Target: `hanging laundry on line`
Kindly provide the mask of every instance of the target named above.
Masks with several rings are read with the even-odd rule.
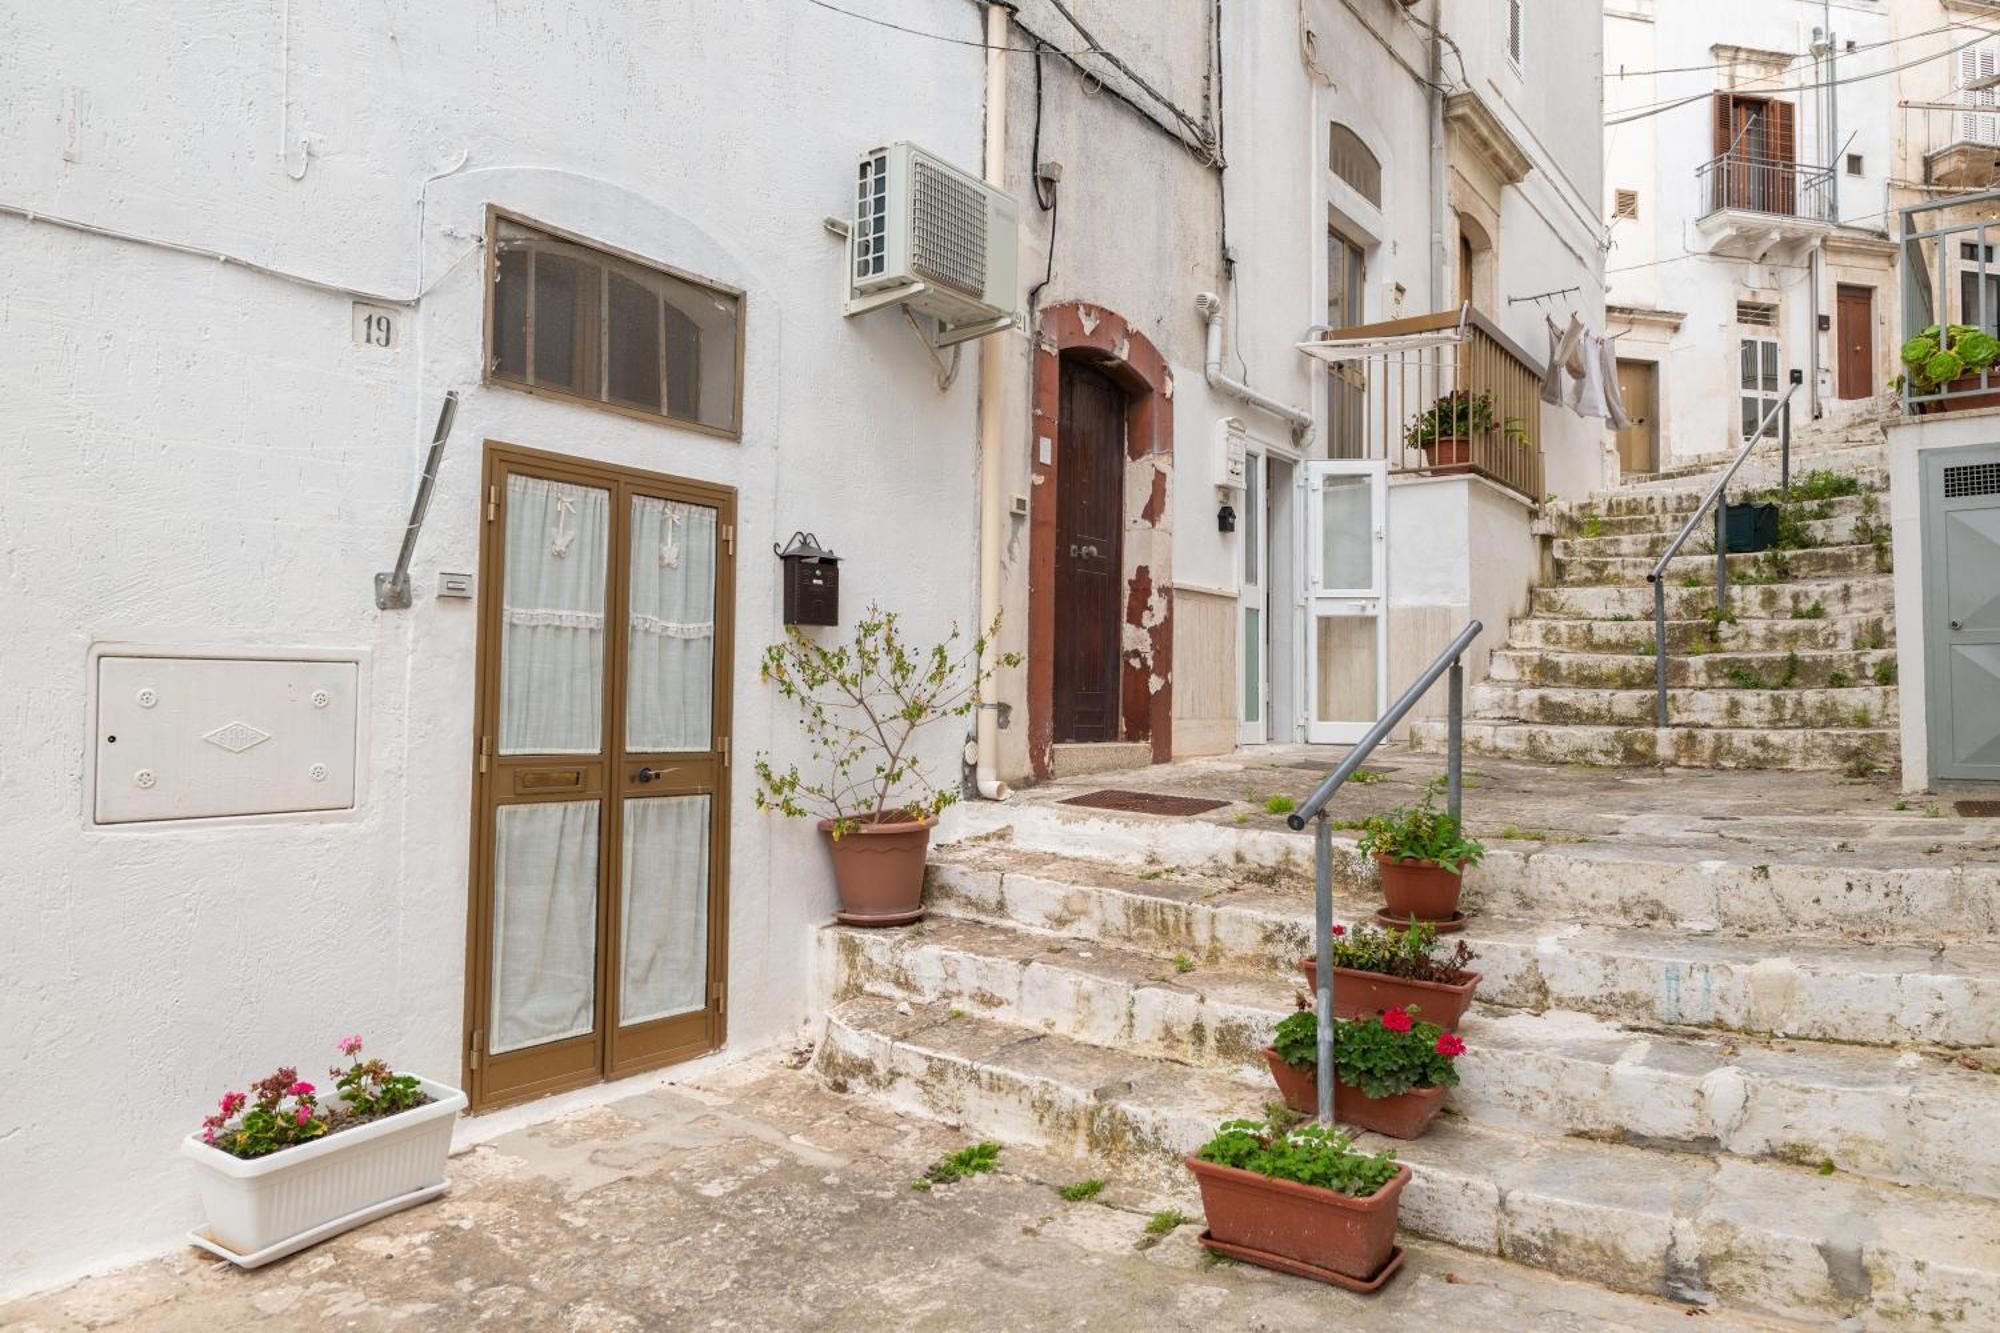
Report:
[[[1612,341],[1589,330],[1573,313],[1566,327],[1558,328],[1553,319],[1545,316],[1550,348],[1540,395],[1542,402],[1557,406],[1567,406],[1584,418],[1605,420],[1614,429],[1623,430],[1632,423],[1618,390],[1615,353]]]

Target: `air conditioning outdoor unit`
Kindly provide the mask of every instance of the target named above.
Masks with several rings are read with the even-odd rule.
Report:
[[[848,292],[844,313],[852,315],[898,302],[939,321],[938,346],[948,345],[995,332],[1016,322],[1018,210],[1012,197],[909,143],[899,142],[864,153],[857,164],[854,211],[847,238]]]

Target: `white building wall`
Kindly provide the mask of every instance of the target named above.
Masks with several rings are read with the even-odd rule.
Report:
[[[0,779],[9,861],[0,913],[0,1289],[17,1290],[168,1245],[198,1217],[173,1146],[221,1092],[288,1060],[310,1068],[351,1030],[398,1064],[452,1079],[460,1065],[473,699],[473,605],[430,597],[438,571],[478,568],[480,443],[490,438],[731,485],[741,492],[729,1034],[739,1050],[787,1033],[806,1015],[809,931],[833,902],[824,853],[809,825],[773,825],[752,808],[747,760],[760,748],[796,755],[796,730],[756,679],[756,652],[780,633],[770,543],[811,528],[844,556],[843,620],[877,597],[926,634],[973,615],[974,376],[938,393],[929,360],[896,314],[840,318],[841,249],[819,218],[847,210],[857,153],[903,136],[978,169],[982,55],[798,6],[445,3],[378,12],[300,0],[255,11],[12,6],[0,19],[0,204],[236,255],[323,281],[406,297],[425,287],[393,352],[353,346],[349,298],[204,259],[8,217],[0,305],[0,377],[10,474],[0,493],[0,613],[8,626]],[[84,823],[85,655],[103,643],[357,649],[365,657],[364,800],[351,814],[102,830]],[[480,386],[483,211],[489,201],[748,291],[743,440],[736,442]],[[370,579],[392,563],[437,405],[448,387],[465,397],[414,565],[415,608],[377,613]],[[927,22],[976,36],[976,10],[933,3]],[[956,782],[959,735],[933,736],[935,771]]]

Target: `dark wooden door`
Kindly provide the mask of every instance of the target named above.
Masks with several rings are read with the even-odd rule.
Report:
[[[1054,660],[1054,739],[1059,742],[1119,740],[1119,593],[1126,400],[1122,390],[1106,374],[1084,363],[1067,360],[1062,364],[1057,495]]]
[[[1872,363],[1873,289],[1864,287],[1841,285],[1837,288],[1837,396],[1841,399],[1867,398],[1872,394]]]

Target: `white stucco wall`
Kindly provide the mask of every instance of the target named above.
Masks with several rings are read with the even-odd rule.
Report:
[[[6,217],[0,292],[0,368],[10,475],[0,493],[1,607],[10,635],[0,666],[0,792],[9,858],[0,918],[0,1290],[24,1289],[168,1245],[199,1217],[174,1146],[219,1093],[288,1060],[311,1070],[349,1030],[402,1066],[457,1077],[463,1002],[474,641],[473,604],[433,599],[437,571],[478,568],[480,443],[488,438],[737,486],[740,509],[729,1041],[738,1050],[787,1033],[806,1015],[809,925],[825,918],[833,890],[812,829],[770,824],[752,808],[748,760],[760,747],[795,754],[795,733],[754,677],[757,650],[780,633],[770,544],[807,527],[843,555],[843,620],[877,597],[925,634],[974,614],[975,375],[939,394],[928,359],[895,312],[847,322],[839,316],[840,248],[818,220],[847,209],[856,154],[903,136],[977,170],[981,55],[802,8],[612,3],[590,11],[456,2],[372,13],[297,0],[284,11],[11,7],[0,18],[0,202],[237,255],[325,281],[405,297],[427,284],[394,352],[353,346],[348,298],[206,260]],[[85,655],[99,643],[355,648],[366,655],[365,801],[350,815],[101,830],[84,824]],[[480,386],[481,255],[470,254],[488,201],[745,289],[748,334],[740,443]],[[465,396],[414,566],[415,608],[377,613],[369,581],[393,561],[432,421],[447,387]],[[930,748],[940,776],[956,782],[960,736],[940,731]],[[934,3],[926,20],[976,35],[976,10]]]

